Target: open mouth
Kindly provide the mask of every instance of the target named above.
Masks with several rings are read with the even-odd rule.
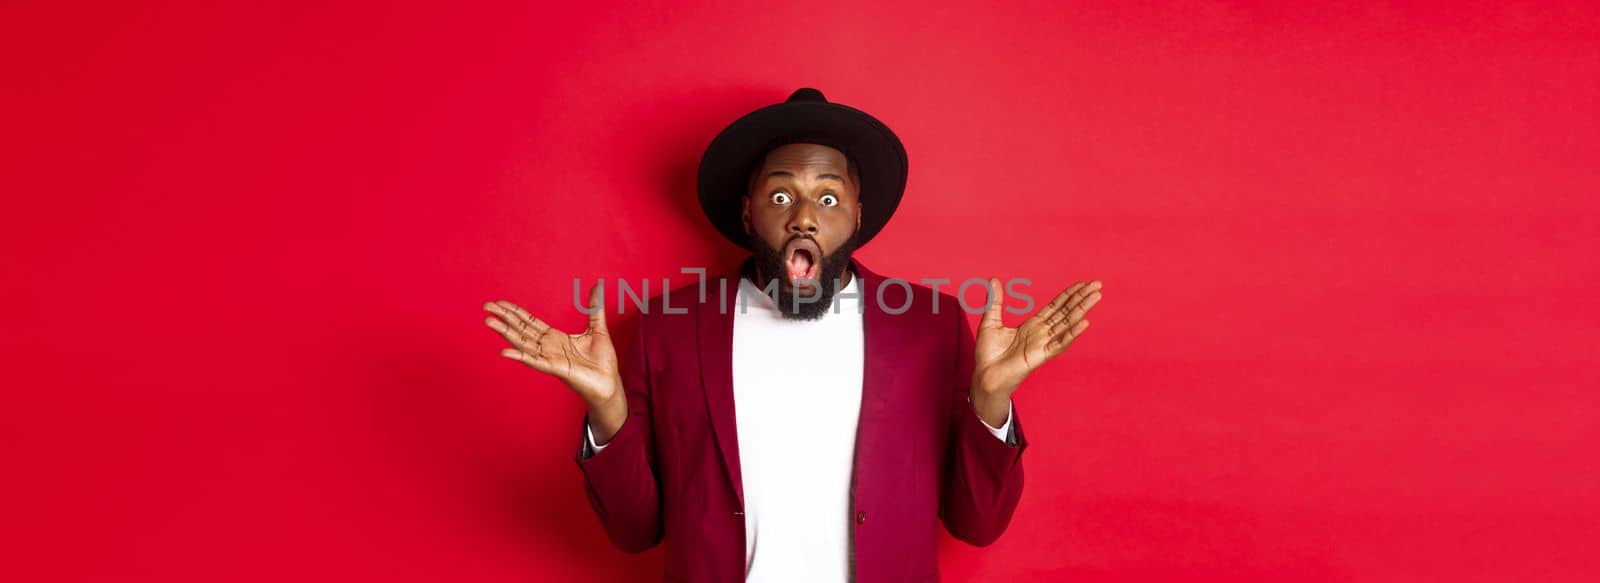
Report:
[[[801,280],[817,280],[821,255],[820,248],[815,241],[807,238],[797,238],[789,242],[784,249],[784,258],[788,280],[791,285],[798,285]]]

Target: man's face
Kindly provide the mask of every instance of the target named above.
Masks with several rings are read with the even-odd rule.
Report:
[[[816,284],[837,277],[847,263],[850,244],[860,224],[859,177],[854,175],[845,155],[835,148],[807,143],[783,145],[770,151],[752,176],[749,192],[744,200],[743,221],[757,248],[759,260],[763,245],[769,252],[775,249],[778,261],[758,262],[760,267],[781,267],[780,273],[760,273],[763,278],[779,277],[786,295],[798,291],[801,296],[810,296],[818,291]],[[825,262],[831,269],[837,273],[824,273]],[[759,263],[780,263],[763,266]]]

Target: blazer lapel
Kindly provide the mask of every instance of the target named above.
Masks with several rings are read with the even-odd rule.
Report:
[[[715,282],[708,281],[707,300],[697,304],[697,327],[701,380],[714,433],[728,476],[743,511],[744,499],[737,433],[732,371],[733,318],[740,282],[741,270],[719,276]],[[904,329],[894,325],[893,314],[883,311],[877,292],[884,279],[852,258],[852,265],[859,280],[857,284],[863,305],[863,381],[852,482],[865,470],[876,466],[865,457],[878,449],[883,430],[887,400],[896,379],[895,346],[903,346]],[[904,306],[908,300],[905,287],[894,285],[885,290],[883,301],[886,305]]]
[[[860,478],[873,469],[884,465],[868,459],[878,451],[893,455],[899,449],[879,447],[885,431],[891,431],[885,424],[888,398],[896,378],[895,347],[904,345],[901,336],[906,333],[903,327],[894,326],[894,315],[884,311],[880,304],[878,291],[883,284],[883,278],[852,259],[859,280],[858,286],[864,308],[863,321],[863,382],[852,481],[852,491],[862,482],[872,483]],[[882,304],[892,306],[906,305],[905,288],[899,285],[890,285],[884,292]]]
[[[744,501],[737,436],[732,374],[732,353],[733,311],[736,307],[740,279],[737,271],[719,276],[715,282],[708,281],[706,301],[698,303],[697,326],[701,380],[714,433],[731,484],[738,498],[740,510],[744,509]]]

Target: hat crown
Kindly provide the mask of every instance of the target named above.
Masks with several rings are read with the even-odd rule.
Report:
[[[748,250],[754,248],[741,219],[742,201],[748,194],[752,168],[760,164],[762,157],[775,146],[792,143],[814,143],[831,147],[843,153],[859,170],[860,198],[863,202],[860,213],[858,246],[863,246],[880,232],[893,214],[904,194],[907,176],[907,159],[904,145],[880,120],[850,106],[827,101],[821,91],[812,87],[800,87],[783,102],[762,107],[739,118],[718,133],[702,156],[697,178],[698,196],[701,208],[714,227],[731,242]]]
[[[823,94],[817,89],[808,87],[804,87],[794,91],[785,103],[800,102],[818,102],[825,103],[827,102]]]

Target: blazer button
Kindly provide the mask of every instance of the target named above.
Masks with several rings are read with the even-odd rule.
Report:
[[[858,512],[856,516],[856,522],[859,524],[864,524],[866,520],[866,514],[863,510],[863,512]]]

